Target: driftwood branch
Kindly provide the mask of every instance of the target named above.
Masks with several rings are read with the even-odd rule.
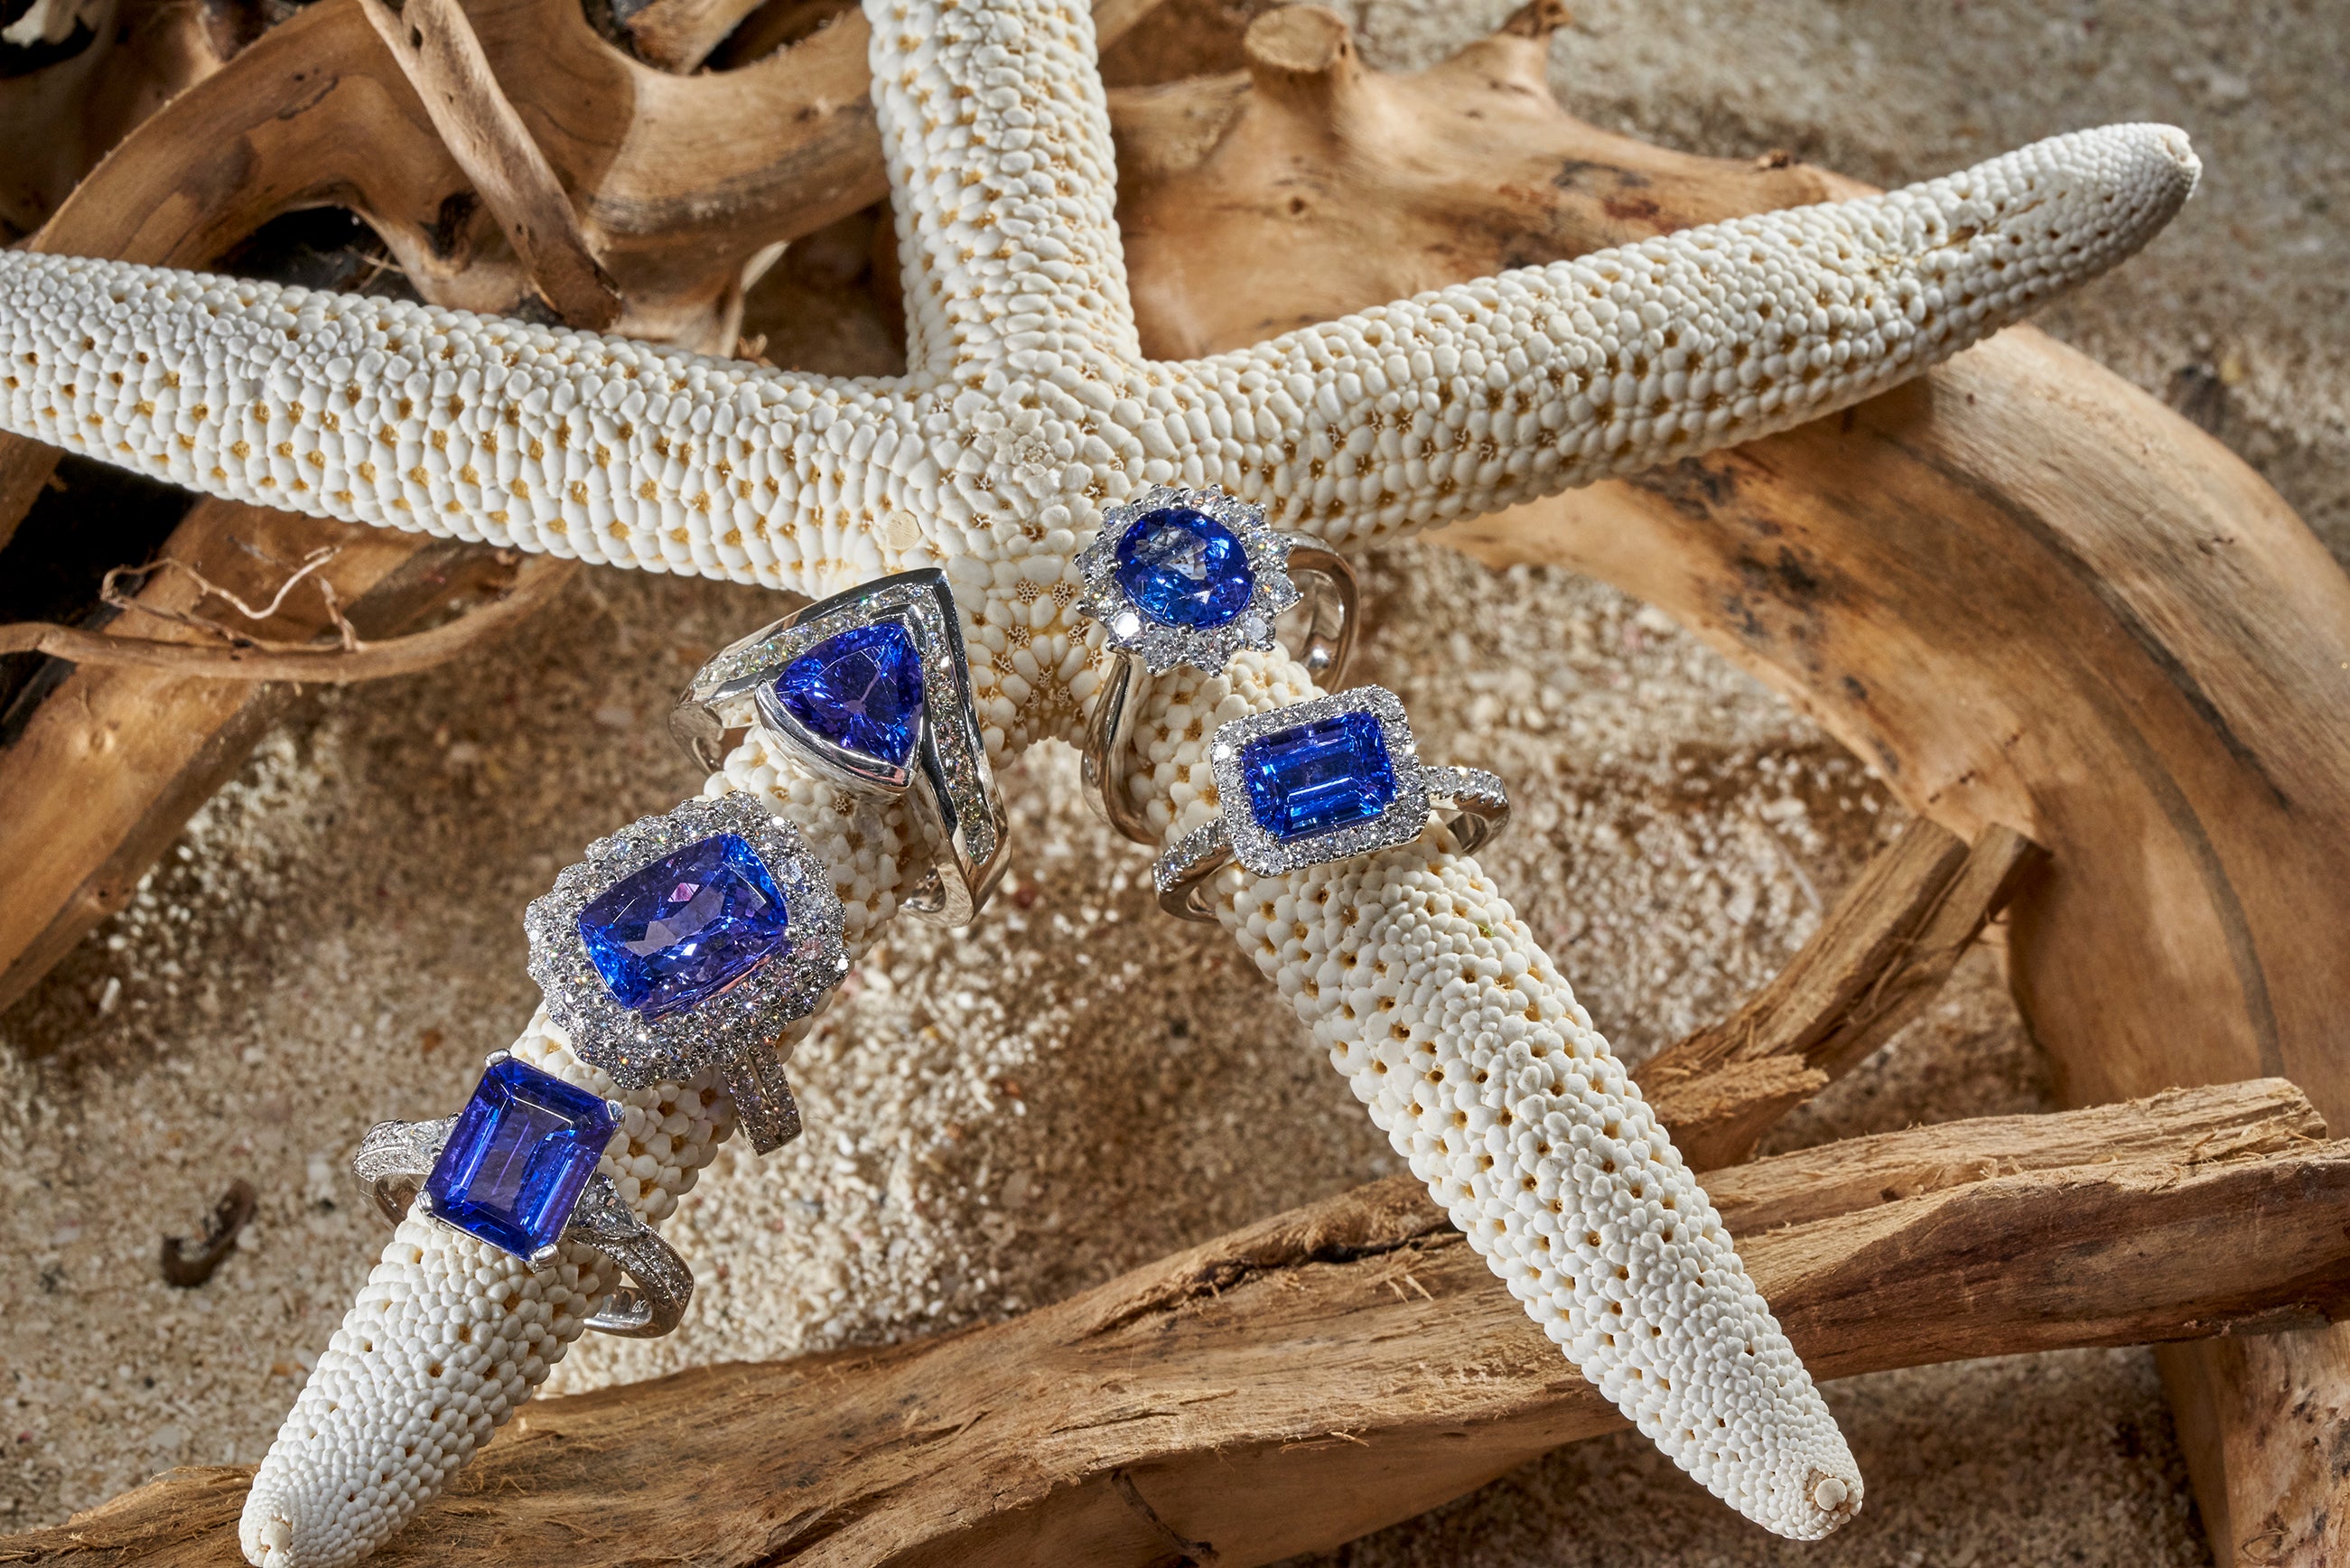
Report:
[[[508,592],[458,618],[425,631],[361,644],[355,648],[292,646],[281,643],[218,647],[35,623],[0,626],[0,654],[34,650],[78,663],[144,669],[218,680],[283,681],[309,684],[348,684],[419,672],[497,639],[534,614],[571,579],[576,564],[541,556],[525,561]]]
[[[647,1552],[706,1565],[1165,1564],[1180,1556],[1234,1568],[1331,1544],[1459,1494],[1545,1449],[1619,1428],[1621,1417],[1572,1372],[1420,1192],[1386,1182],[1262,1222],[1016,1320],[889,1349],[703,1370],[531,1407],[377,1559],[386,1564],[633,1564]],[[1712,1180],[1751,1267],[1808,1364],[1826,1376],[2017,1351],[2216,1334],[2313,1320],[2350,1306],[2350,1150],[2317,1140],[2317,1118],[2291,1085],[2258,1082],[2056,1116],[1911,1129],[1840,1149],[1838,1180],[1804,1175],[1817,1150],[1721,1172]],[[209,1565],[231,1547],[244,1470],[180,1470],[67,1525],[0,1545],[0,1561]]]
[[[295,685],[117,663],[85,663],[67,674],[0,757],[0,866],[7,867],[8,898],[0,899],[0,1006],[16,998],[96,923],[130,899],[142,875],[176,836],[189,815],[241,766],[247,751],[296,701]],[[329,582],[341,612],[362,639],[390,639],[438,607],[456,600],[494,597],[510,573],[488,548],[338,524],[224,502],[200,501],[172,536],[170,554],[256,604],[276,587],[270,561],[298,558],[325,540],[339,547],[315,576]],[[249,630],[274,641],[305,642],[329,629],[325,601],[297,595]],[[202,607],[202,592],[184,573],[154,576],[133,597],[143,607],[190,615]],[[186,641],[191,654],[212,655],[204,636],[163,616],[152,636]],[[533,592],[555,580],[535,576]]]
[[[618,321],[623,306],[619,287],[595,257],[559,178],[501,87],[459,0],[357,0],[361,10],[410,82],[450,153],[485,202],[540,296],[570,326],[600,330]]]
[[[2024,836],[1997,825],[1982,832],[1972,847],[1933,822],[1920,817],[1872,862],[1778,977],[1731,1017],[1659,1053],[1641,1066],[1637,1077],[1693,1168],[1708,1170],[1748,1158],[1761,1136],[1791,1110],[1859,1063],[1922,1010],[1992,916],[2003,908],[2020,882],[2044,857]]]

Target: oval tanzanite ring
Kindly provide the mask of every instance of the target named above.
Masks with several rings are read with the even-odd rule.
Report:
[[[699,672],[671,715],[671,730],[696,759],[714,771],[739,733],[753,727],[837,784],[914,803],[937,846],[934,870],[900,907],[944,924],[966,925],[974,918],[1003,872],[1008,818],[992,776],[975,710],[958,613],[942,572],[923,568],[878,579],[801,609],[722,650]]]
[[[1324,698],[1232,721],[1219,726],[1210,740],[1209,759],[1222,805],[1221,816],[1179,840],[1155,865],[1155,878],[1161,908],[1183,919],[1211,922],[1217,918],[1203,898],[1212,878],[1234,859],[1254,874],[1272,876],[1407,845],[1421,836],[1432,810],[1442,815],[1461,853],[1471,853],[1506,825],[1510,806],[1501,779],[1482,770],[1422,764],[1400,699],[1382,687],[1364,686]]]
[[[797,1135],[799,1117],[775,1045],[789,1024],[815,1012],[848,968],[841,905],[830,869],[812,852],[797,827],[750,794],[691,799],[596,843],[525,913],[530,973],[546,995],[547,1012],[575,1054],[629,1090],[717,1068],[754,1148],[764,1154]]]
[[[609,1179],[596,1168],[608,1143],[621,1123],[623,1107],[501,1052],[492,1055],[469,1103],[457,1116],[427,1122],[385,1122],[369,1130],[352,1162],[352,1172],[394,1224],[411,1210],[542,1270],[559,1262],[562,1240],[584,1243],[609,1257],[631,1282],[616,1286],[604,1309],[587,1319],[587,1327],[627,1337],[657,1337],[676,1328],[694,1290],[691,1272],[674,1250],[630,1210]]]
[[[1080,607],[1103,626],[1112,664],[1088,725],[1082,770],[1086,797],[1124,836],[1154,846],[1159,838],[1127,787],[1134,723],[1150,677],[1184,664],[1210,674],[1221,670],[1240,649],[1272,649],[1276,617],[1304,602],[1308,618],[1298,657],[1310,677],[1326,688],[1340,685],[1356,631],[1357,591],[1353,569],[1342,557],[1308,538],[1271,529],[1260,509],[1213,488],[1195,490],[1159,486],[1105,512],[1100,535],[1076,559],[1086,587]]]

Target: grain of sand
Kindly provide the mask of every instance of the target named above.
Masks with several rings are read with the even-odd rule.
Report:
[[[672,691],[706,652],[771,613],[758,594],[706,584],[603,573],[571,587],[554,614],[472,666],[322,698],[267,740],[120,915],[0,1022],[1,1528],[51,1523],[175,1463],[254,1462],[365,1272],[380,1238],[340,1170],[369,1122],[443,1113],[531,1010],[518,912],[586,841],[698,785],[660,726]],[[1012,773],[1016,861],[1001,902],[969,936],[902,929],[862,968],[795,1065],[810,1133],[764,1162],[730,1150],[666,1228],[702,1281],[684,1330],[659,1343],[590,1340],[557,1371],[569,1391],[698,1364],[894,1339],[1034,1306],[1223,1229],[1397,1168],[1349,1095],[1220,934],[1161,921],[1149,905],[1146,859],[1073,808],[1074,755],[1052,746]],[[2053,314],[2047,325],[2205,422],[2262,468],[2336,548],[2350,555],[2350,384],[2343,375],[2350,136],[2326,103],[2350,61],[2341,8],[2160,3],[2126,8],[1838,0],[1651,5],[1586,0],[1554,51],[1554,82],[1577,112],[1680,147],[1739,156],[1778,147],[1890,184],[2080,123],[2159,117],[2189,127],[2208,165],[2203,193],[2147,254]],[[1523,804],[1492,864],[1619,1051],[1635,1059],[1726,1011],[1777,968],[1900,815],[1858,763],[1659,615],[1603,587],[1544,570],[1492,574],[1421,544],[1375,559],[1370,675],[1402,689],[1438,754],[1497,767]],[[2205,1564],[2160,1389],[2144,1352],[2085,1352],[1884,1374],[1829,1388],[1871,1481],[1867,1514],[1825,1547],[1791,1548],[1748,1527],[1628,1437],[1582,1444],[1315,1563],[1476,1566]],[[1918,1024],[1781,1131],[1781,1145],[2050,1103],[1987,948]],[[1507,4],[1366,0],[1348,8],[1382,66],[1432,60],[1504,16]],[[261,1188],[260,1218],[209,1286],[175,1292],[156,1276],[158,1237],[193,1231],[231,1179]]]

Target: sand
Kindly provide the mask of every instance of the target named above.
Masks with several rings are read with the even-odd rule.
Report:
[[[660,726],[673,691],[709,650],[774,613],[749,590],[613,573],[580,579],[535,627],[463,668],[319,698],[266,742],[120,915],[0,1022],[0,1366],[6,1372],[0,1529],[54,1522],[172,1464],[255,1461],[380,1242],[340,1169],[371,1120],[445,1113],[531,1009],[519,911],[587,841],[699,785]],[[666,1228],[702,1280],[685,1329],[663,1342],[590,1341],[557,1372],[568,1391],[697,1364],[892,1339],[1031,1307],[1217,1231],[1397,1168],[1348,1093],[1218,932],[1164,921],[1149,902],[1146,859],[1074,807],[1074,754],[1055,745],[1012,771],[1016,861],[1001,901],[968,937],[903,928],[863,968],[794,1064],[810,1133],[766,1161],[730,1151]],[[1799,0],[1783,5],[1582,4],[1554,53],[1555,84],[1577,111],[1676,145],[1735,155],[1782,146],[1884,182],[1929,174],[2065,126],[2142,116],[2186,124],[2207,160],[2205,190],[2148,254],[2050,317],[2049,326],[2216,428],[2350,556],[2350,430],[2342,368],[2350,138],[2327,101],[2348,64],[2339,9],[2084,8]],[[1435,754],[1497,767],[1523,804],[1489,860],[1620,1051],[1636,1058],[1726,1011],[1779,966],[1901,815],[1861,764],[1651,608],[1555,571],[1489,572],[1425,544],[1374,558],[1369,675],[1403,691]],[[1327,1559],[1352,1563],[1762,1565],[2207,1563],[2152,1365],[2144,1352],[2087,1352],[1887,1374],[1830,1387],[1872,1484],[1866,1515],[1825,1548],[1773,1542],[1629,1438],[1581,1444]],[[1987,948],[1918,1025],[1781,1131],[1779,1146],[2050,1103]],[[1378,64],[1429,60],[1505,15],[1508,5],[1375,0],[1351,8]],[[191,1233],[237,1177],[261,1189],[260,1218],[210,1285],[177,1292],[157,1277],[159,1237]]]

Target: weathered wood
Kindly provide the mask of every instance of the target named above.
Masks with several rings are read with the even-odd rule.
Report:
[[[1675,1145],[1692,1169],[1704,1173],[1746,1158],[1772,1127],[1831,1084],[1830,1075],[1794,1056],[1782,1055],[1731,1062],[1696,1076],[1665,1075],[1654,1071],[1654,1059],[1634,1074],[1659,1117],[1673,1129]]]
[[[2350,581],[2280,498],[2238,458],[2148,397],[2032,328],[2012,328],[1910,384],[1829,420],[1723,452],[1451,528],[1439,536],[1492,563],[1555,562],[1606,578],[1660,607],[1783,693],[1878,769],[1908,806],[1967,836],[2004,823],[2048,848],[2056,868],[2017,900],[2008,944],[2018,1000],[2074,1104],[2265,1074],[2292,1076],[2337,1122],[2350,1117],[2350,1015],[2340,1003],[2350,955]],[[1530,6],[1525,25],[1414,76],[1335,67],[1327,92],[1256,91],[1268,76],[1296,73],[1294,49],[1256,50],[1248,77],[1113,97],[1121,139],[1121,223],[1147,348],[1166,356],[1205,354],[1413,292],[1750,212],[1856,193],[1864,188],[1815,169],[1689,158],[1602,132],[1560,111],[1544,82],[1543,13]],[[2241,1395],[2213,1400],[2210,1380],[2171,1379],[2199,1503],[2228,1561],[2238,1523],[2284,1513],[2278,1562],[2317,1563],[2328,1521],[2350,1520],[2350,1478],[2332,1479],[2318,1456],[2350,1451],[2350,1421],[2324,1420],[2293,1486],[2277,1470],[2223,1474],[2220,1459],[2260,1448],[2242,1423],[2274,1386],[2314,1412],[2350,1409],[2350,1340],[2333,1332],[2243,1345],[2214,1379]]]
[[[623,303],[617,285],[598,261],[584,234],[560,179],[501,86],[459,0],[359,0],[360,10],[411,84],[451,156],[468,177],[518,258],[537,294],[569,325],[600,331],[619,320]]]
[[[77,668],[38,709],[0,760],[0,863],[7,868],[8,898],[0,900],[0,1007],[20,995],[101,919],[128,903],[144,872],[296,697],[294,687],[117,665]],[[333,586],[352,625],[364,637],[390,636],[450,599],[488,589],[485,573],[498,570],[490,552],[476,546],[311,520],[228,502],[203,501],[173,534],[169,551],[237,592],[265,598],[281,571],[262,557],[292,560],[326,541],[342,548],[318,575]],[[330,624],[322,600],[297,593],[274,616],[250,628],[276,640],[304,640]],[[136,596],[138,602],[182,612],[196,608],[201,596],[183,576],[158,576]],[[199,632],[131,613],[115,624],[139,635],[200,645]]]
[[[1578,1379],[1419,1192],[1386,1182],[1260,1223],[1015,1320],[900,1346],[774,1365],[723,1366],[533,1407],[374,1561],[391,1564],[639,1563],[850,1565],[1212,1563],[1234,1568],[1327,1545],[1443,1501],[1546,1449],[1620,1427],[1616,1410]],[[2287,1085],[2258,1083],[2145,1104],[1992,1123],[1979,1151],[1969,1123],[1893,1134],[1846,1152],[1848,1179],[1825,1183],[1779,1173],[1817,1150],[1719,1173],[1712,1185],[1731,1212],[1789,1221],[1742,1234],[1741,1250],[1808,1363],[1825,1376],[2006,1352],[2225,1333],[2350,1308],[2350,1147],[2311,1140],[2312,1112]],[[179,1470],[67,1526],[0,1543],[0,1563],[218,1563],[232,1548],[241,1470]]]
[[[1773,981],[1732,1014],[1651,1057],[1638,1072],[1641,1085],[1676,1133],[1676,1146],[1695,1169],[1707,1170],[1746,1158],[1762,1135],[1796,1106],[1857,1064],[1919,1012],[2042,855],[2027,838],[2002,826],[1987,827],[1972,847],[1922,816],[1875,858],[1826,915],[1816,931]]]
[[[357,683],[421,671],[490,642],[536,612],[569,581],[577,563],[534,556],[521,564],[510,590],[480,609],[428,630],[343,647],[217,644],[96,632],[42,623],[0,625],[0,653],[35,651],[82,664],[131,667],[210,680],[329,684]]]

